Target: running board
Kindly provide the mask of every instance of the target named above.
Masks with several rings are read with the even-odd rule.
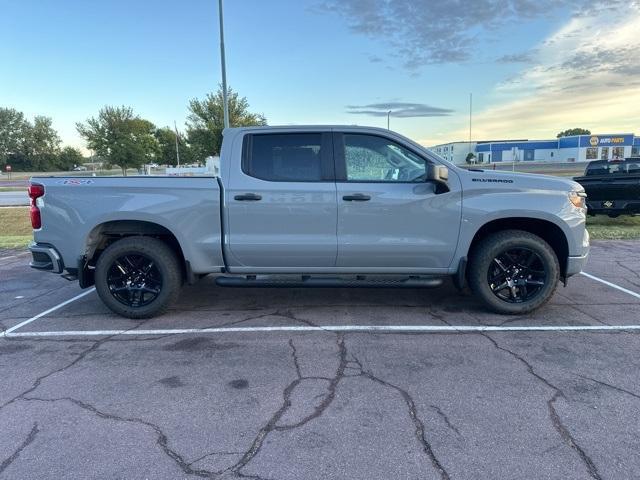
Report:
[[[360,279],[352,278],[347,279],[337,278],[303,277],[299,279],[275,278],[236,277],[225,276],[219,276],[215,281],[217,285],[225,287],[282,288],[333,288],[338,287],[361,288],[435,288],[443,285],[443,279],[439,277],[421,277],[397,279],[370,279],[364,278]]]

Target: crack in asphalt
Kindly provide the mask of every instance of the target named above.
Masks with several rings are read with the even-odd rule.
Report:
[[[415,427],[415,437],[442,480],[450,480],[449,474],[435,454],[431,445],[426,436],[424,423],[418,416],[415,402],[410,394],[405,389],[377,377],[370,371],[365,370],[359,359],[352,355],[351,360],[347,360],[348,354],[344,340],[345,334],[341,332],[327,332],[336,335],[339,354],[339,363],[334,377],[330,379],[327,393],[320,404],[316,407],[313,412],[294,424],[284,425],[277,425],[291,405],[290,398],[293,392],[300,383],[313,377],[304,377],[299,367],[299,361],[296,348],[291,338],[288,343],[292,351],[292,357],[297,376],[283,391],[283,402],[280,408],[276,411],[265,425],[261,428],[248,449],[240,460],[226,470],[241,475],[240,470],[247,466],[260,451],[268,435],[274,431],[284,431],[296,429],[321,416],[328,408],[335,398],[336,391],[339,384],[345,377],[363,377],[399,393],[407,406],[409,416]],[[310,326],[319,327],[311,321],[297,317],[290,310],[285,312],[279,311],[275,314]],[[359,371],[353,375],[345,375],[346,368]],[[348,364],[356,364],[357,368],[348,366]]]
[[[528,361],[520,355],[513,351],[505,347],[500,346],[490,335],[485,332],[479,332],[478,334],[484,337],[492,343],[495,348],[510,355],[524,365],[529,373],[549,388],[554,391],[553,395],[547,402],[549,414],[552,424],[566,444],[577,452],[591,477],[596,480],[603,480],[594,462],[586,452],[577,442],[569,430],[564,424],[555,407],[556,401],[560,398],[566,399],[564,392],[545,378],[536,372]]]
[[[92,343],[91,346],[85,349],[81,352],[70,362],[64,366],[49,372],[36,378],[31,387],[7,401],[0,406],[0,410],[1,410],[19,400],[25,396],[35,391],[41,384],[46,379],[58,373],[63,372],[72,367],[82,360],[106,341],[109,337],[98,340]]]
[[[153,423],[142,419],[131,417],[124,417],[109,413],[103,412],[93,405],[71,397],[50,398],[30,397],[23,397],[21,401],[56,402],[68,402],[103,419],[113,421],[141,425],[152,429],[157,436],[156,442],[167,456],[186,474],[190,475],[194,475],[205,478],[213,478],[217,476],[221,473],[202,469],[194,469],[190,465],[183,457],[169,446],[169,441],[167,436],[160,427]]]
[[[355,363],[361,367],[360,376],[364,377],[374,382],[394,390],[400,394],[407,406],[410,418],[414,425],[415,429],[415,435],[423,450],[430,460],[432,465],[439,475],[442,480],[450,480],[450,475],[436,456],[431,445],[426,436],[425,427],[424,423],[419,417],[417,413],[416,403],[408,391],[398,386],[384,380],[376,376],[370,371],[364,369],[361,362],[355,357],[353,357]]]
[[[87,348],[82,351],[70,362],[66,365],[49,372],[36,378],[31,387],[7,401],[4,404],[0,405],[0,410],[1,410],[33,392],[39,387],[44,380],[56,374],[61,373],[71,368],[84,359],[88,355],[101,346],[102,345],[120,334],[114,334],[95,341]],[[140,327],[151,319],[147,319],[128,329],[126,331],[134,330]]]
[[[638,272],[623,264],[622,261],[616,260],[616,264],[620,267],[626,270],[636,277],[639,278],[640,278],[640,274]]]
[[[335,391],[339,382],[343,378],[346,361],[346,349],[344,345],[344,336],[339,334],[337,342],[340,353],[340,362],[336,371],[336,375],[330,380],[328,391],[323,400],[314,410],[314,412],[292,425],[288,425],[278,426],[278,423],[291,405],[291,396],[297,386],[304,381],[310,379],[310,377],[297,376],[283,391],[283,402],[281,406],[271,417],[268,421],[258,432],[249,448],[238,462],[226,470],[240,475],[240,470],[246,466],[259,452],[267,437],[271,432],[289,430],[297,428],[316,418],[320,417],[332,402],[335,397]],[[297,369],[296,374],[300,373]],[[297,361],[297,353],[295,358]]]
[[[450,429],[456,433],[460,438],[464,438],[457,428],[453,425],[447,415],[443,412],[441,408],[436,405],[430,405],[430,409],[431,407],[443,420],[449,429]]]
[[[203,460],[208,457],[215,456],[241,455],[245,452],[235,452],[219,451],[215,451],[203,455],[189,462],[188,465],[190,466]]]
[[[23,450],[33,442],[39,432],[38,424],[35,422],[32,428],[27,437],[11,455],[6,459],[0,463],[0,475],[19,457]]]
[[[640,400],[640,395],[620,387],[586,376],[579,374],[576,375],[579,377],[588,380],[595,383],[617,391],[628,395]]]
[[[297,351],[292,338],[291,340],[290,338],[288,343],[290,347],[292,350],[292,357],[297,375],[299,379],[302,379],[303,377],[302,373],[297,354]]]

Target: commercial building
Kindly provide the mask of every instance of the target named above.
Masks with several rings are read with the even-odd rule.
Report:
[[[584,162],[598,159],[611,160],[633,157],[640,157],[640,138],[631,133],[616,134],[577,135],[550,140],[495,140],[471,142],[454,142],[432,146],[428,148],[445,159],[457,164],[465,164],[467,157],[470,152],[475,155],[475,162],[480,163],[515,162],[525,161],[538,162]]]

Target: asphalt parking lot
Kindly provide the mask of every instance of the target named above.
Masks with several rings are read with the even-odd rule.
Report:
[[[550,304],[529,317],[506,317],[489,314],[469,295],[460,295],[450,284],[436,290],[302,289],[222,289],[209,278],[184,290],[179,305],[165,316],[145,321],[126,320],[109,313],[92,290],[87,292],[58,277],[29,270],[24,252],[3,252],[0,261],[0,478],[87,478],[426,479],[628,479],[640,476],[640,242],[596,242],[585,276],[573,277],[566,288],[560,287]]]

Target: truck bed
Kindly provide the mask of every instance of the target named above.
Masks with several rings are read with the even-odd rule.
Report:
[[[86,249],[86,245],[92,245],[91,239],[107,224],[113,225],[117,222],[118,228],[125,231],[128,224],[137,224],[133,232],[142,233],[139,229],[141,222],[150,228],[165,229],[178,240],[183,255],[193,273],[211,272],[224,267],[221,240],[221,190],[217,178],[209,177],[32,177],[31,182],[45,186],[45,195],[37,200],[42,215],[42,228],[34,231],[34,240],[39,244],[55,245],[61,256],[65,268],[75,268]]]

